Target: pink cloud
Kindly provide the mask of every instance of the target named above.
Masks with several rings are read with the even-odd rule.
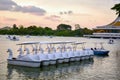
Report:
[[[45,15],[46,11],[43,9],[38,7],[32,6],[26,6],[22,7],[22,6],[16,4],[14,1],[10,0],[0,0],[0,10],[9,11],[15,11],[24,13],[28,13],[41,16],[41,15]]]
[[[47,17],[45,17],[45,19],[53,21],[57,21],[57,22],[61,21],[61,17],[56,15],[51,15]]]
[[[17,21],[17,19],[13,18],[5,18],[4,16],[4,20],[7,21]]]

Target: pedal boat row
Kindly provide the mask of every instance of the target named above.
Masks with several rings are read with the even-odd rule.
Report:
[[[16,58],[13,57],[13,53],[11,49],[7,49],[9,50],[7,51],[9,54],[7,61],[8,61],[8,64],[13,65],[25,66],[30,67],[36,67],[45,66],[58,64],[62,63],[66,63],[70,62],[83,60],[85,59],[89,59],[93,58],[94,54],[93,50],[89,49],[84,49],[78,50],[77,47],[78,44],[84,44],[84,42],[80,42],[68,41],[63,42],[61,41],[58,41],[54,42],[24,42],[16,45],[20,45],[20,46],[19,50],[18,48],[19,54]],[[31,49],[28,47],[26,47],[31,45],[32,46],[33,52],[30,52]],[[43,49],[42,46],[45,47],[45,44],[47,48]],[[23,52],[23,47],[21,46],[24,46],[24,50]]]

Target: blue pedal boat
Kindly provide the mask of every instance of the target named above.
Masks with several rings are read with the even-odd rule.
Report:
[[[101,42],[99,43],[101,47],[99,48],[95,48],[97,47],[93,48],[95,49],[91,48],[93,51],[95,56],[96,55],[102,55],[100,56],[105,55],[109,55],[107,54],[111,51],[104,49],[103,44],[103,42]],[[97,43],[94,44],[97,45]]]

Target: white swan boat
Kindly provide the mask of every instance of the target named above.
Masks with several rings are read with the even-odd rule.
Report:
[[[6,38],[11,40],[14,41],[19,41],[19,38],[15,36],[10,36],[9,34]]]
[[[13,57],[13,53],[11,49],[8,49],[7,53],[8,52],[9,52],[9,56],[7,60],[8,62],[8,64],[17,65],[21,66],[34,67],[39,67],[41,63],[40,62],[40,61],[37,56],[37,54],[30,54],[29,49],[27,48],[23,49],[26,51],[26,54],[23,54],[23,51],[21,46],[18,50],[19,51],[19,55],[15,58]],[[24,45],[33,44],[37,44],[35,43],[31,42],[33,43],[23,43],[18,45]]]
[[[21,46],[18,51],[19,51],[19,55],[15,58],[13,57],[13,53],[11,49],[8,49],[9,55],[8,60],[7,58],[8,64],[15,65],[23,66],[32,67],[38,67],[43,66],[54,65],[56,64],[69,62],[74,61],[80,61],[82,59],[89,59],[92,54],[93,57],[93,51],[91,50],[76,50],[77,47],[74,46],[78,46],[76,45],[81,44],[83,43],[77,43],[74,41],[56,41],[52,42],[24,42],[16,45],[20,45]],[[32,46],[31,48],[29,47]],[[44,49],[43,47],[44,45]]]
[[[85,48],[85,45],[83,45],[87,42],[75,42],[74,45],[74,52],[76,59],[77,62],[79,59],[81,60],[93,58],[94,54],[93,50]],[[82,50],[76,50],[78,45],[82,45]]]

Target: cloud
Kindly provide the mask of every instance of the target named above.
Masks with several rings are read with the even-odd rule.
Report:
[[[11,0],[0,0],[0,10],[13,11],[19,12],[28,13],[36,15],[40,15],[40,16],[45,14],[47,12],[45,10],[38,7],[32,6],[27,6],[21,7],[23,6],[18,5],[14,2]]]
[[[16,6],[18,5],[14,2],[10,0],[0,0],[0,10],[11,10],[12,8],[12,6]]]
[[[115,1],[120,1],[120,0],[112,0]]]
[[[54,18],[58,18],[59,20],[60,16],[55,15],[51,15],[50,17]]]
[[[11,18],[4,18],[5,21],[17,21],[17,19]]]
[[[79,13],[81,12],[77,13],[72,13],[74,12],[70,10],[68,11],[63,11],[59,12],[60,15],[64,15],[77,16],[93,16],[91,14],[85,13]]]
[[[58,22],[62,20],[60,20],[61,18],[62,17],[55,15],[51,15],[47,17],[44,18],[52,21],[58,21]]]
[[[60,15],[68,15],[73,14],[73,11],[69,10],[70,11],[62,11],[61,10]]]
[[[14,7],[13,10],[16,11],[20,11],[24,13],[30,13],[36,15],[43,15],[47,12],[46,11],[37,7],[33,6],[26,6],[22,7],[18,6],[19,7]]]
[[[73,15],[78,16],[83,16],[84,17],[85,16],[90,17],[88,16],[93,16],[93,15],[86,13],[77,13]]]
[[[63,21],[69,23],[72,21],[68,20]]]

